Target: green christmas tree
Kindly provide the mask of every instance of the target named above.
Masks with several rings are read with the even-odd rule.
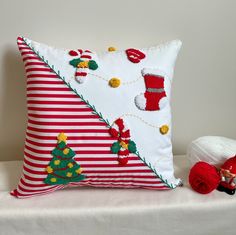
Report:
[[[53,157],[49,164],[46,168],[46,171],[48,174],[47,178],[44,181],[45,183],[50,185],[67,184],[71,182],[78,182],[84,179],[85,179],[85,175],[82,175],[82,169],[80,166],[73,158],[76,154],[70,147],[68,147],[66,143],[67,137],[64,133],[60,133],[57,138],[58,142],[56,148],[53,149],[52,153]]]

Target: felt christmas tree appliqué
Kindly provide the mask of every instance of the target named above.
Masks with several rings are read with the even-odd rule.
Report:
[[[84,179],[85,177],[82,173],[82,169],[78,163],[72,158],[74,158],[76,154],[66,143],[67,136],[63,133],[58,134],[58,142],[56,148],[53,149],[52,153],[53,157],[48,166],[46,167],[46,171],[48,174],[47,178],[44,181],[45,183],[50,185],[63,184],[67,184],[71,182],[78,182]]]

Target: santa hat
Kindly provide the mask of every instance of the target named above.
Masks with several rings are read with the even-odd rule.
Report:
[[[236,174],[236,155],[233,157],[232,157],[225,161],[225,162],[221,167],[221,169],[228,170],[233,174]]]

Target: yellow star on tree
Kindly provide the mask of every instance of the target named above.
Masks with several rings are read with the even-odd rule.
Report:
[[[62,141],[66,142],[67,138],[67,137],[62,131],[58,136],[57,138],[59,143]]]

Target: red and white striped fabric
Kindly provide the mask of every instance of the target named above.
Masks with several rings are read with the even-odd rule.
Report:
[[[24,62],[27,78],[27,94],[28,116],[28,124],[26,132],[23,173],[18,186],[11,194],[19,198],[23,198],[50,193],[58,189],[64,188],[64,185],[47,185],[43,182],[47,175],[45,169],[52,158],[51,151],[56,146],[57,140],[57,135],[61,132],[66,132],[68,145],[76,152],[75,160],[80,164],[83,169],[83,173],[87,178],[77,183],[71,183],[66,186],[83,186],[106,187],[139,188],[156,189],[169,189],[169,186],[165,183],[146,165],[134,154],[130,154],[128,164],[122,167],[117,163],[117,154],[112,154],[110,148],[115,139],[109,134],[109,130],[105,123],[99,120],[98,116],[93,114],[93,110],[86,105],[56,74],[46,65],[24,41],[22,38],[18,38],[18,46]]]

